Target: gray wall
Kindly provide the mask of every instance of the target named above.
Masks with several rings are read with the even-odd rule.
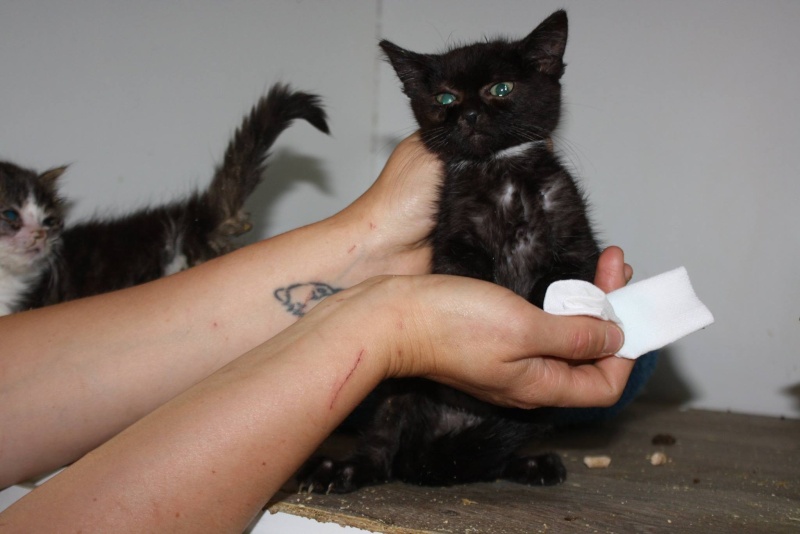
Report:
[[[257,236],[269,236],[332,214],[359,195],[372,181],[395,142],[415,128],[391,69],[379,61],[375,44],[381,35],[420,52],[500,33],[524,35],[555,8],[567,7],[571,23],[565,79],[565,118],[557,140],[558,148],[587,188],[605,243],[623,246],[640,279],[685,264],[699,294],[716,315],[716,324],[667,348],[649,394],[699,407],[800,417],[800,218],[797,207],[800,196],[800,108],[798,104],[800,37],[794,26],[800,18],[800,3],[741,1],[668,2],[518,1],[282,1],[98,2],[3,2],[0,6],[0,157],[38,168],[71,163],[62,191],[73,201],[73,219],[120,211],[177,197],[206,182],[239,118],[271,83],[282,80],[325,96],[334,136],[327,138],[303,123],[295,126],[278,143],[269,178],[249,204],[257,221]]]

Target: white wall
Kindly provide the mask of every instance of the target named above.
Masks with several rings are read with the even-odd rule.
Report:
[[[567,7],[571,23],[565,79],[566,115],[557,144],[588,190],[605,242],[623,246],[640,279],[685,264],[699,294],[716,315],[716,324],[669,347],[650,391],[698,407],[800,417],[800,214],[800,106],[796,100],[800,83],[800,35],[793,26],[800,18],[800,2],[710,1],[699,2],[529,1],[282,1],[109,3],[98,1],[0,3],[0,157],[36,168],[72,162],[63,187],[77,217],[133,207],[181,195],[194,185],[204,185],[240,117],[273,81],[284,80],[324,95],[331,117],[332,139],[303,124],[293,127],[279,142],[271,175],[250,204],[259,223],[257,236],[271,235],[331,214],[367,188],[395,141],[415,128],[391,69],[377,61],[377,33],[417,51],[436,51],[449,44],[501,33],[524,35],[556,8]]]
[[[327,1],[227,1],[116,2],[77,0],[69,1],[7,2],[0,4],[0,61],[2,76],[0,107],[0,157],[39,168],[71,162],[63,190],[74,203],[74,218],[126,209],[182,195],[196,185],[205,185],[240,119],[273,82],[283,81],[324,96],[333,132],[331,139],[301,122],[286,132],[274,148],[274,178],[257,191],[251,208],[263,221],[262,233],[280,232],[336,212],[372,181],[372,165],[367,156],[374,110],[373,92],[376,57],[373,47],[378,4],[356,0]]]

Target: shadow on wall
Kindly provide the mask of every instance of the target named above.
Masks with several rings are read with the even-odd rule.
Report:
[[[781,391],[783,394],[792,398],[794,403],[794,417],[798,417],[798,414],[800,414],[800,383],[794,385],[786,387]]]
[[[697,396],[676,368],[671,357],[669,347],[659,350],[659,357],[657,365],[652,377],[647,384],[641,397],[644,400],[659,402],[684,404],[694,399]]]
[[[271,217],[271,207],[277,203],[282,195],[293,188],[296,183],[305,182],[314,186],[324,193],[328,194],[332,192],[329,186],[329,181],[318,158],[311,157],[296,153],[288,149],[283,149],[274,153],[267,161],[267,168],[262,182],[246,202],[245,209],[250,212],[253,229],[244,236],[245,243],[249,243],[259,240],[263,236],[268,235],[269,224]]]

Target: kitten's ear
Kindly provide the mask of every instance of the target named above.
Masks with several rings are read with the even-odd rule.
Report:
[[[60,176],[67,170],[68,166],[62,166],[55,168],[51,169],[44,172],[39,175],[39,180],[49,187],[54,187],[55,183]]]
[[[568,23],[567,14],[563,9],[552,14],[527,36],[523,40],[523,46],[526,54],[535,64],[540,72],[558,79],[562,76],[564,69],[563,56],[565,51],[568,33]]]
[[[424,55],[406,50],[394,44],[387,40],[381,40],[379,45],[386,55],[389,61],[403,85],[405,94],[411,96],[424,81],[425,75],[428,69],[428,58]]]

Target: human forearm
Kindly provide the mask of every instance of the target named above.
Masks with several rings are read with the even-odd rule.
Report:
[[[94,531],[241,532],[266,501],[355,405],[386,375],[387,332],[391,331],[391,309],[377,314],[369,305],[350,306],[345,302],[313,314],[174,399],[98,448],[8,510],[1,520],[11,531],[59,531],[55,525],[68,532],[83,528]],[[347,292],[340,298],[351,299],[354,292]],[[370,329],[364,332],[364,321],[369,321]]]
[[[466,278],[439,276],[374,278],[328,299],[300,321],[169,402],[82,459],[14,505],[1,518],[10,531],[53,530],[54,524],[72,532],[84,528],[101,531],[240,531],[263,504],[355,405],[383,378],[398,376],[427,376],[498,404],[526,408],[550,405],[594,405],[612,403],[618,398],[630,369],[600,357],[615,352],[622,344],[622,335],[615,325],[587,317],[560,317],[546,314],[511,292],[493,284]],[[606,254],[600,261],[610,269],[602,285],[622,285],[622,255],[615,264]]]
[[[424,242],[432,224],[432,204],[440,167],[438,160],[426,152],[415,135],[400,143],[375,184],[349,207],[328,219],[255,244],[195,268],[143,286],[36,311],[0,318],[0,337],[3,341],[0,374],[0,426],[15,431],[0,433],[0,487],[68,463],[256,345],[281,331],[319,302],[318,297],[358,283],[373,275],[423,273],[429,268],[429,249]]]
[[[380,224],[356,206],[330,219],[260,242],[198,267],[152,283],[117,292],[0,319],[0,334],[4,342],[0,364],[0,428],[15,428],[15,432],[0,434],[0,487],[68,463],[246,351],[266,340],[297,320],[275,293],[296,283],[322,282],[338,289],[355,284],[380,271],[422,269],[425,264],[412,259],[419,253],[383,250],[384,244],[376,235]],[[292,298],[301,299],[302,291],[295,291]]]

